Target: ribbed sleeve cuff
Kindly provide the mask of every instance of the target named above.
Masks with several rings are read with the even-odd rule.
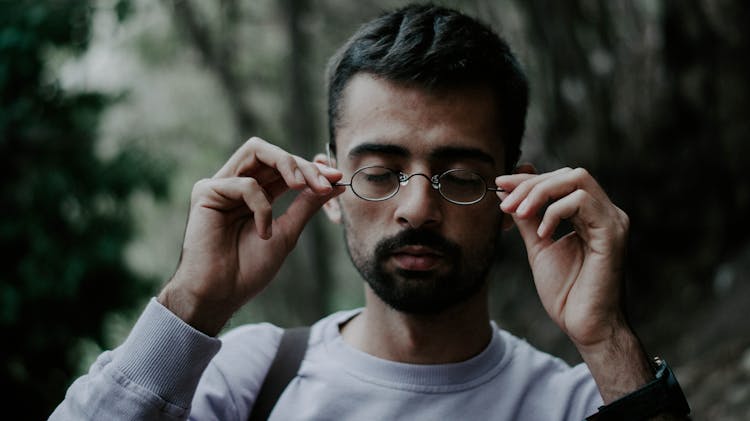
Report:
[[[153,297],[125,341],[118,349],[113,362],[128,379],[154,393],[168,402],[184,408],[189,408],[202,373],[221,347],[221,340],[208,336],[190,326],[162,305]]]

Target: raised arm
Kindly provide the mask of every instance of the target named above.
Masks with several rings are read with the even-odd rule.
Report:
[[[218,339],[214,338],[234,312],[268,285],[295,244],[304,226],[323,203],[342,191],[330,186],[341,178],[341,173],[336,170],[304,160],[258,138],[245,142],[214,177],[197,182],[192,193],[190,209],[180,261],[176,272],[158,296],[158,301],[149,304],[124,343],[115,350],[103,353],[85,376],[78,378],[69,389],[65,399],[51,416],[52,420],[121,419],[186,419],[189,414],[191,401],[203,372],[220,347]],[[272,203],[291,188],[300,192],[284,213],[274,219],[271,210]]]
[[[576,347],[593,375],[606,405],[640,389],[655,379],[655,369],[637,337],[626,321],[623,306],[623,268],[629,222],[627,215],[612,203],[601,187],[586,170],[565,168],[536,176],[531,166],[520,167],[521,173],[498,177],[495,184],[507,192],[498,194],[502,201],[501,210],[511,214],[525,244],[537,291],[545,309],[554,322],[565,332]],[[552,236],[562,219],[573,224],[574,230],[557,239]]]

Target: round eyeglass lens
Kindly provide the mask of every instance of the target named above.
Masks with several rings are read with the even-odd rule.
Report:
[[[351,182],[351,188],[356,195],[364,199],[374,201],[386,200],[394,195],[397,191],[399,187],[399,181],[398,174],[388,168],[375,166],[363,168],[353,174]]]
[[[439,181],[441,194],[450,201],[459,204],[471,204],[480,201],[486,193],[487,189],[484,179],[479,175],[469,170],[459,169],[450,170],[440,176]]]

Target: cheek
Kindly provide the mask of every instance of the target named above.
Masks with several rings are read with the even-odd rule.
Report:
[[[343,217],[348,219],[353,227],[359,230],[364,229],[368,229],[370,225],[379,224],[383,222],[387,216],[388,206],[387,202],[370,202],[354,197],[341,197],[339,201]]]
[[[362,201],[361,199],[352,199],[346,200],[342,199],[340,203],[344,225],[347,232],[347,236],[352,246],[359,248],[369,245],[379,240],[378,233],[382,235],[386,232],[386,227],[384,223],[385,215],[385,207],[383,203],[369,202]]]
[[[502,213],[493,205],[481,205],[474,208],[468,209],[469,207],[461,209],[454,213],[446,215],[446,219],[444,222],[445,228],[448,235],[466,246],[472,247],[475,245],[482,248],[489,241],[497,237],[500,233],[502,229]]]

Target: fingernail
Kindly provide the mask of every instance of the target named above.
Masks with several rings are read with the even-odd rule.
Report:
[[[335,172],[339,171],[337,169],[330,166],[318,163],[316,163],[316,164],[321,171]]]
[[[500,208],[504,211],[506,211],[508,205],[504,198],[500,198],[501,203],[499,204]],[[506,198],[507,200],[507,197]]]
[[[516,213],[522,214],[526,211],[529,204],[527,199],[524,199],[521,203],[516,210]]]
[[[319,175],[318,178],[323,187],[330,189],[332,188],[331,183],[328,181],[329,180],[322,175]]]
[[[541,222],[537,230],[537,233],[538,237],[542,237],[546,230],[546,226],[544,222]]]
[[[305,180],[303,175],[299,169],[300,168],[296,168],[294,172],[295,178],[295,179],[298,183],[303,184],[305,183]]]

